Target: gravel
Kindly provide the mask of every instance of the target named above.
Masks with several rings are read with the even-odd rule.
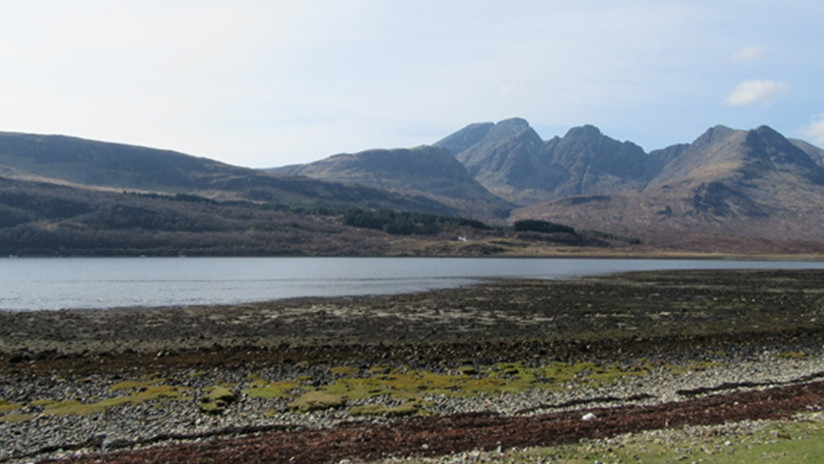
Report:
[[[250,372],[242,369],[230,371],[214,369],[204,373],[196,373],[188,370],[175,373],[163,382],[189,387],[192,398],[184,400],[160,400],[116,406],[96,414],[58,416],[43,414],[43,406],[29,406],[23,412],[34,415],[33,420],[17,422],[0,422],[0,462],[21,463],[41,459],[167,443],[203,440],[216,436],[227,437],[250,432],[281,429],[324,428],[351,421],[389,421],[383,418],[349,416],[348,408],[368,401],[351,402],[344,408],[307,413],[285,412],[286,399],[266,399],[244,396],[230,405],[224,414],[208,415],[200,411],[198,399],[209,386],[234,383],[234,390],[240,392],[248,385]],[[783,356],[776,351],[764,350],[756,354],[727,353],[711,363],[696,364],[672,359],[644,360],[656,366],[648,375],[599,386],[573,381],[558,390],[533,389],[522,393],[470,396],[428,396],[429,410],[442,415],[461,413],[490,412],[502,415],[535,414],[588,407],[606,407],[627,404],[656,404],[682,400],[700,395],[696,389],[710,389],[707,394],[738,389],[733,385],[745,383],[749,389],[790,384],[824,375],[824,353],[820,347],[807,347],[803,356]],[[34,399],[102,398],[114,395],[107,388],[123,379],[118,375],[97,375],[92,378],[74,379],[58,377],[32,382],[24,378],[5,376],[0,379],[0,396],[12,403],[25,403]],[[293,378],[302,373],[300,367],[279,367],[256,373],[266,375],[276,373],[282,378]],[[372,403],[397,404],[397,400],[381,397],[368,400]],[[316,376],[325,371],[314,366],[311,371]],[[332,380],[313,377],[313,383]]]
[[[665,404],[740,389],[759,389],[823,378],[824,354],[821,341],[824,325],[824,273],[816,271],[681,271],[633,274],[559,282],[513,281],[455,290],[391,296],[286,301],[229,307],[194,307],[145,310],[0,313],[0,462],[20,463],[52,458],[181,442],[194,442],[280,430],[316,430],[350,422],[365,424],[389,422],[393,419],[350,416],[350,408],[369,403],[397,406],[400,401],[385,396],[349,402],[342,408],[305,413],[287,411],[288,399],[253,398],[242,393],[255,378],[269,381],[299,379],[307,390],[331,382],[330,366],[368,367],[383,363],[442,373],[470,361],[477,369],[503,361],[533,364],[590,361],[604,365],[643,366],[645,374],[601,385],[578,378],[557,389],[538,389],[509,394],[429,395],[423,398],[426,411],[440,415],[484,412],[508,416],[528,416],[598,407]],[[110,387],[126,380],[178,387],[184,398],[128,403],[81,415],[50,414],[48,402],[77,400],[90,403],[127,395]],[[201,399],[220,384],[238,395],[220,414],[203,413]]]

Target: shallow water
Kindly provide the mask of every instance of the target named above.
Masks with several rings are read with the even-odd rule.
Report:
[[[513,259],[491,258],[15,258],[0,259],[0,309],[12,311],[107,308],[142,306],[146,307],[201,304],[231,304],[297,297],[390,294],[464,286],[490,279],[557,279],[640,270],[707,269],[824,269],[824,262],[614,259]]]

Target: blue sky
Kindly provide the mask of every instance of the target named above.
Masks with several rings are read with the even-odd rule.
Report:
[[[30,1],[4,3],[0,26],[0,130],[67,135],[171,149],[245,166],[266,167],[313,161],[332,154],[376,148],[409,147],[433,142],[471,123],[525,117],[545,140],[564,133],[571,127],[592,123],[614,139],[634,141],[648,151],[692,140],[717,123],[744,130],[766,124],[785,134],[824,146],[824,1],[597,1],[452,1],[354,0],[348,1],[210,0]]]

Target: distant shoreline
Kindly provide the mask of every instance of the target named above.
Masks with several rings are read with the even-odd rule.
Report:
[[[792,261],[748,259],[728,260],[720,258],[648,258],[615,256],[606,258],[564,256],[553,258],[525,258],[505,257],[483,258],[435,258],[425,257],[381,258],[320,257],[240,258],[204,257],[182,258],[20,258],[0,261],[0,310],[22,311],[74,309],[124,309],[140,307],[247,304],[303,297],[331,297],[398,294],[478,285],[497,280],[542,279],[563,279],[638,271],[712,268],[793,269],[824,268],[824,261]]]

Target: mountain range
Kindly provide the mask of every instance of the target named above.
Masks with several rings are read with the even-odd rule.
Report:
[[[413,211],[465,217],[501,225],[524,219],[538,219],[571,226],[579,230],[599,230],[619,236],[637,236],[650,248],[686,251],[797,253],[824,251],[824,150],[800,140],[789,139],[765,125],[748,131],[714,126],[690,143],[678,144],[648,152],[632,142],[612,139],[590,124],[570,129],[565,135],[543,140],[526,120],[515,118],[502,121],[472,124],[429,145],[411,148],[375,149],[353,154],[339,154],[312,163],[261,170],[245,168],[169,151],[60,136],[0,133],[0,213],[0,226],[41,223],[45,216],[9,203],[32,204],[12,195],[12,187],[54,192],[56,188],[92,191],[107,195],[127,193],[148,196],[159,193],[216,202],[258,205],[267,209],[317,208]],[[119,200],[108,198],[102,204]]]
[[[438,148],[448,150],[478,184],[512,206],[507,220],[537,219],[636,236],[658,246],[684,249],[746,252],[753,248],[787,252],[818,249],[824,242],[824,150],[802,141],[789,139],[765,125],[751,130],[734,130],[720,125],[710,128],[691,143],[674,145],[647,153],[633,142],[613,140],[591,124],[573,128],[563,136],[543,141],[526,120],[515,118],[493,123],[474,123],[428,146],[415,148],[416,153],[431,152]],[[437,187],[448,182],[441,176],[456,169],[430,166],[427,188],[422,188],[420,179],[427,171],[418,171],[415,183],[402,181],[407,170],[405,161],[387,162],[397,151],[383,151],[380,166],[370,163],[375,151],[349,155],[339,155],[313,163],[276,170],[328,180],[342,180],[401,191],[476,200],[490,198],[476,194],[477,186],[462,191],[463,196]],[[461,177],[461,185],[471,185],[465,177]],[[453,160],[443,155],[444,164]]]

